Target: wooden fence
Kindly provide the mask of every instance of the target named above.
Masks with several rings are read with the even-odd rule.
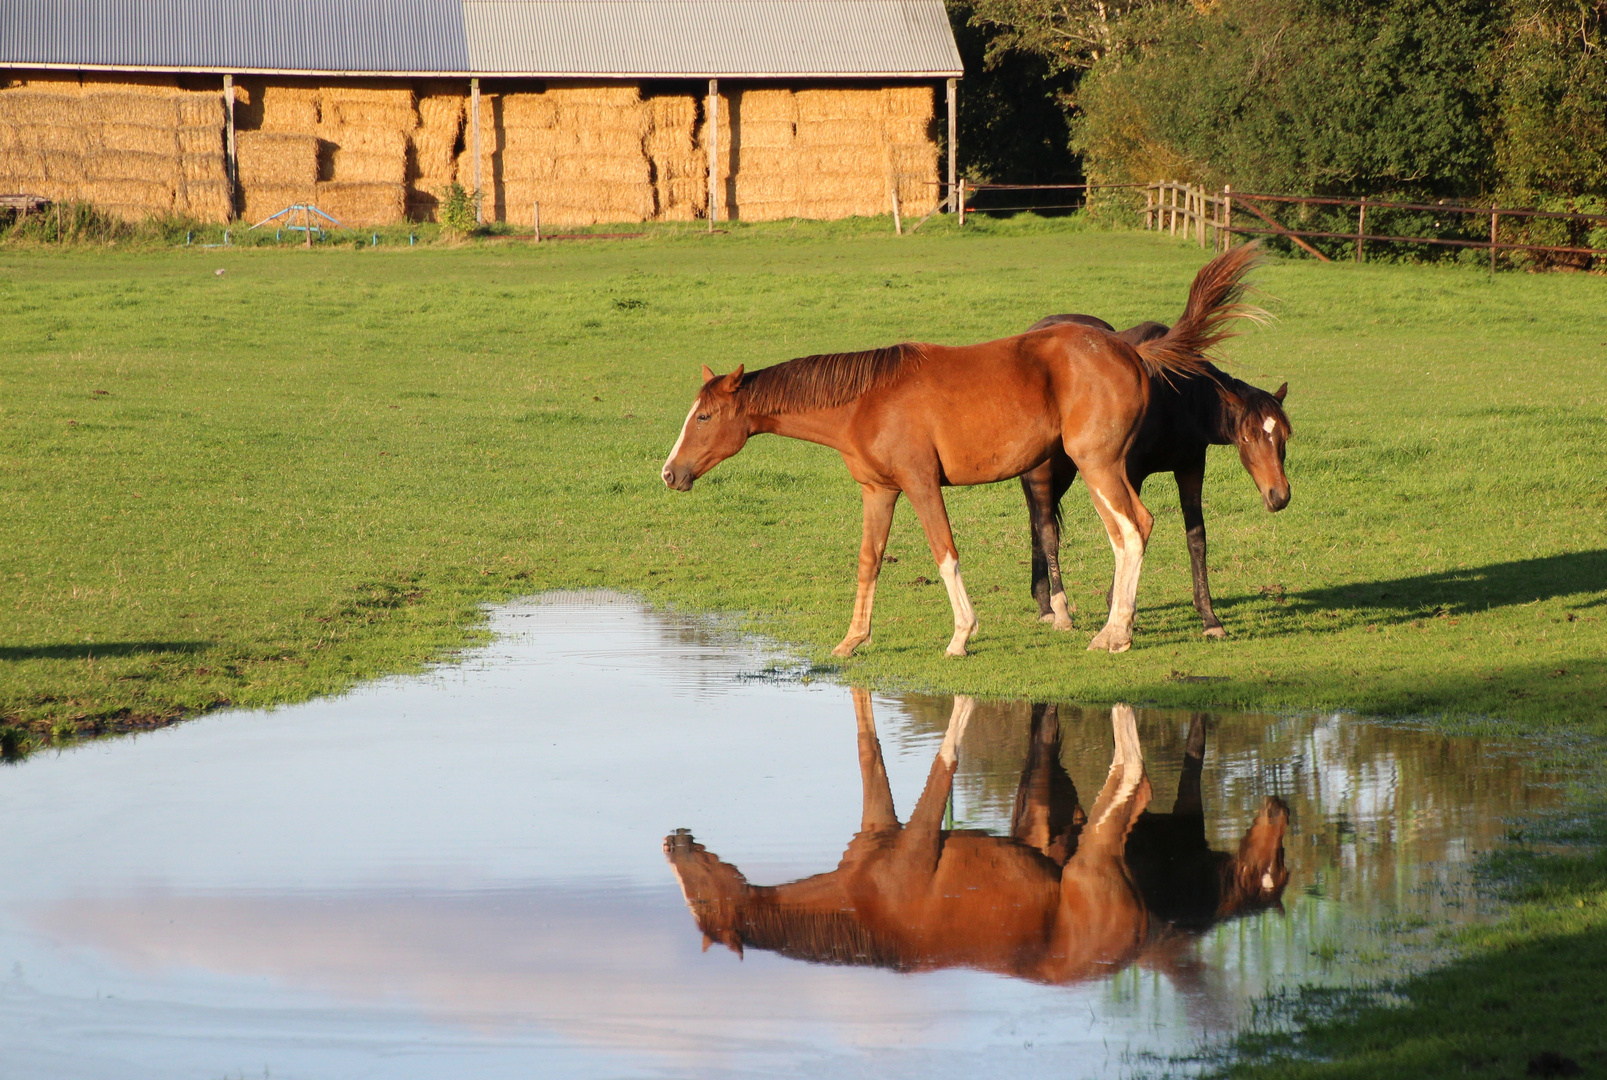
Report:
[[[1500,241],[1500,219],[1553,219],[1600,227],[1607,224],[1607,215],[1572,213],[1512,207],[1466,207],[1446,203],[1422,204],[1355,198],[1294,196],[1233,191],[1229,185],[1216,192],[1202,186],[1168,181],[1145,186],[1144,228],[1197,239],[1200,247],[1224,251],[1234,236],[1281,236],[1325,263],[1333,260],[1308,241],[1312,239],[1352,240],[1356,262],[1364,261],[1367,241],[1445,246],[1489,250],[1491,270],[1496,269],[1498,253],[1515,251],[1607,258],[1607,249]],[[1367,231],[1368,209],[1430,212],[1439,215],[1463,215],[1489,219],[1489,240],[1397,235]],[[1269,205],[1352,207],[1356,213],[1356,232],[1286,228],[1275,219]]]

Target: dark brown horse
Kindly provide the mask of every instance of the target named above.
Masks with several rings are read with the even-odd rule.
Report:
[[[1289,503],[1290,487],[1283,465],[1286,444],[1293,430],[1281,405],[1287,392],[1287,382],[1270,394],[1208,364],[1203,372],[1159,382],[1152,389],[1149,407],[1126,460],[1129,482],[1141,495],[1144,479],[1157,472],[1171,471],[1177,483],[1190,556],[1194,603],[1208,638],[1226,635],[1212,608],[1207,572],[1202,495],[1207,445],[1237,445],[1242,463],[1257,485],[1268,511],[1277,512]],[[1032,546],[1032,591],[1044,621],[1053,621],[1057,629],[1071,629],[1058,563],[1060,501],[1076,476],[1077,466],[1062,453],[1020,477],[1028,505]],[[1091,315],[1053,315],[1032,326],[1032,331],[1065,324],[1091,326],[1114,333],[1114,327]],[[1168,327],[1147,321],[1115,335],[1134,346],[1165,336]]]
[[[1056,708],[1035,706],[1027,766],[1022,774],[1009,838],[941,827],[963,733],[974,706],[969,698],[956,698],[948,728],[914,812],[902,826],[895,813],[867,692],[854,691],[863,792],[862,825],[835,870],[780,886],[756,886],[679,829],[663,845],[707,946],[717,940],[738,953],[751,946],[814,962],[878,966],[907,971],[963,966],[1054,984],[1101,976],[1139,958],[1151,935],[1150,886],[1174,909],[1186,910],[1170,897],[1200,891],[1197,907],[1210,907],[1210,922],[1276,904],[1288,877],[1281,861],[1285,814],[1263,812],[1235,856],[1200,857],[1187,831],[1167,827],[1177,811],[1140,836],[1150,792],[1131,708],[1112,709],[1115,748],[1107,779],[1086,816],[1062,765]],[[1219,887],[1225,879],[1254,881],[1256,888],[1229,893]],[[1168,878],[1169,858],[1180,869]]]
[[[1088,647],[1119,652],[1130,647],[1137,583],[1152,522],[1128,476],[1127,460],[1156,383],[1207,370],[1206,351],[1227,336],[1230,320],[1252,313],[1239,300],[1256,251],[1245,245],[1216,258],[1196,275],[1183,316],[1165,335],[1134,346],[1109,333],[1077,324],[1057,325],[1016,337],[969,347],[906,344],[867,352],[804,357],[748,374],[741,367],[722,377],[703,367],[703,383],[661,472],[666,485],[682,491],[757,434],[774,433],[827,445],[839,451],[862,490],[864,516],[856,598],[849,631],[833,653],[845,657],[870,637],[874,592],[897,498],[905,493],[919,517],[951,602],[955,628],[946,652],[962,657],[978,623],[964,586],[941,490],[945,485],[974,485],[1017,477],[1060,455],[1076,465],[1090,491],[1115,555],[1109,619]]]

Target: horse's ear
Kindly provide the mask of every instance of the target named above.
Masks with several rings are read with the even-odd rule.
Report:
[[[721,384],[721,389],[727,392],[735,392],[740,387],[745,368],[744,365],[739,364],[734,370],[724,377]]]
[[[1272,395],[1278,402],[1282,403],[1286,396],[1288,389],[1288,385],[1285,381]]]
[[[706,384],[715,378],[715,374],[705,363],[701,368],[702,383]]]

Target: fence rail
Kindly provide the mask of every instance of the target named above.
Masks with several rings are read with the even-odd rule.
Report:
[[[1325,263],[1333,260],[1308,241],[1312,239],[1334,239],[1354,241],[1356,262],[1364,261],[1367,241],[1445,246],[1489,251],[1491,270],[1495,270],[1499,252],[1527,252],[1607,257],[1607,250],[1584,246],[1504,242],[1499,239],[1500,218],[1546,219],[1595,224],[1607,223],[1607,215],[1537,210],[1532,208],[1491,206],[1469,207],[1446,203],[1422,204],[1360,198],[1300,196],[1234,191],[1227,185],[1218,193],[1197,185],[1169,181],[1145,185],[1144,228],[1197,238],[1200,248],[1210,246],[1221,251],[1231,244],[1233,236],[1282,236]],[[1398,235],[1366,231],[1368,210],[1400,210],[1489,218],[1489,240],[1444,237]],[[1261,203],[1353,207],[1358,211],[1356,232],[1288,228],[1278,222]],[[1235,208],[1260,219],[1261,225],[1234,223]]]

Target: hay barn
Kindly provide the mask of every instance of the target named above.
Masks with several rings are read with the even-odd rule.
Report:
[[[349,226],[433,219],[450,184],[481,192],[483,219],[521,224],[568,225],[657,220],[831,218],[889,213],[895,198],[906,215],[932,211],[953,179],[955,81],[963,72],[942,0],[163,0],[8,0],[0,6],[0,191],[91,203],[121,216],[257,221],[292,203],[311,201]]]

